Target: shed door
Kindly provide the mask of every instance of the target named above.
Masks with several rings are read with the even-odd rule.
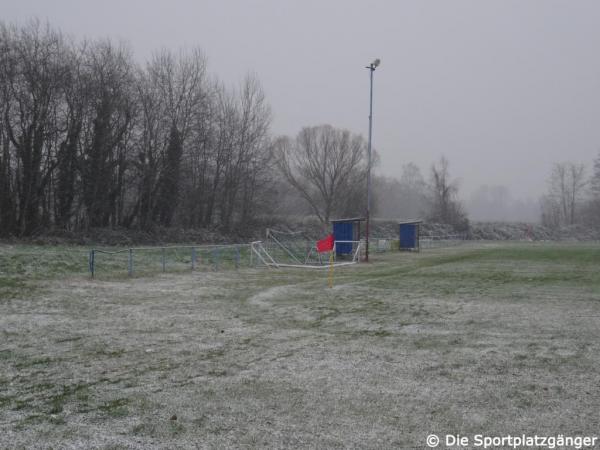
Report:
[[[334,237],[336,241],[353,241],[353,222],[333,222],[333,231]],[[352,243],[336,243],[336,254],[340,255],[345,254],[352,254]]]
[[[400,237],[399,235],[400,242],[400,249],[413,249],[417,247],[416,243],[417,235],[417,224],[400,224]]]

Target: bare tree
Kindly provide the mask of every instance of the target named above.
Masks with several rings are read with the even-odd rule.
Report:
[[[78,191],[78,184],[81,184],[81,166],[80,155],[82,135],[86,119],[89,112],[89,98],[90,74],[83,57],[86,51],[86,42],[79,49],[74,43],[70,43],[66,57],[67,70],[62,80],[63,98],[63,105],[59,110],[61,111],[59,123],[60,131],[60,137],[57,144],[57,162],[56,173],[53,178],[54,184],[54,213],[56,226],[63,228],[70,228],[77,225],[72,221],[79,200]]]
[[[277,140],[274,147],[278,166],[288,181],[300,194],[310,206],[312,210],[323,223],[327,223],[333,214],[346,209],[349,200],[354,201],[358,186],[362,192],[362,185],[366,175],[367,162],[365,141],[362,136],[352,134],[347,130],[337,129],[329,125],[302,128],[296,139],[282,138]],[[353,205],[361,209],[361,205]]]
[[[593,164],[593,172],[589,181],[589,198],[585,206],[585,218],[588,223],[593,226],[600,226],[600,153],[599,153]]]
[[[451,180],[449,172],[449,161],[443,156],[436,165],[432,163],[429,188],[430,192],[430,205],[429,220],[436,221],[442,223],[450,224],[461,230],[468,228],[468,220],[462,204],[457,200],[458,188],[458,182],[455,180]]]
[[[229,91],[219,82],[213,87],[214,96],[210,106],[210,119],[206,136],[202,137],[201,145],[197,150],[195,163],[197,167],[193,180],[199,179],[196,201],[201,205],[200,224],[206,227],[219,221],[220,209],[226,175],[228,173],[235,149],[236,131],[238,115],[234,93]]]
[[[137,90],[141,119],[138,157],[135,164],[139,173],[139,198],[133,214],[138,216],[138,223],[143,228],[149,228],[156,222],[168,227],[171,223],[180,197],[180,166],[194,130],[193,126],[199,124],[198,116],[206,114],[207,91],[206,86],[206,59],[198,48],[189,53],[182,52],[177,56],[167,50],[155,54],[145,71],[138,74]]]
[[[55,147],[57,127],[56,122],[61,96],[61,81],[66,72],[64,53],[65,47],[61,34],[38,21],[33,21],[21,28],[0,25],[0,77],[3,102],[2,108],[3,170],[14,170],[12,187],[4,186],[15,199],[14,203],[4,202],[14,215],[14,232],[19,235],[30,234],[39,227],[46,225],[40,218],[48,216],[49,200],[48,189],[53,171],[56,166]]]
[[[136,107],[133,90],[134,82],[134,68],[131,55],[128,49],[122,45],[116,45],[107,40],[94,43],[86,47],[82,56],[85,69],[89,75],[87,87],[87,110],[81,140],[81,160],[82,201],[85,226],[100,227],[113,226],[119,223],[123,213],[119,199],[122,195],[125,173],[128,168],[128,152],[131,147],[130,139],[136,111]]]
[[[585,187],[587,183],[585,177],[585,166],[582,164],[577,164],[570,162],[556,163],[553,168],[549,181],[549,192],[544,201],[546,212],[546,217],[548,217],[548,211],[552,210],[553,221],[559,224],[572,224],[576,223],[579,204],[581,202]],[[560,213],[556,221],[556,214],[557,209]]]
[[[267,104],[264,92],[257,78],[253,75],[247,75],[237,95],[236,108],[235,138],[225,174],[221,202],[221,225],[228,230],[231,226],[234,210],[238,210],[243,218],[249,218],[254,205],[255,193],[259,174],[266,175],[264,168],[268,168],[268,130],[271,118],[270,108]]]
[[[590,179],[590,192],[592,197],[596,199],[600,200],[600,151],[598,155],[594,161],[593,166],[593,172]]]
[[[541,197],[540,201],[541,217],[541,221],[542,225],[552,228],[556,228],[560,226],[562,222],[562,218],[561,207],[559,203],[550,195],[546,194]]]
[[[10,235],[15,231],[16,209],[16,202],[14,190],[14,176],[15,156],[12,150],[7,128],[6,120],[9,112],[9,104],[10,96],[8,86],[8,77],[10,76],[11,60],[10,55],[11,51],[8,31],[4,25],[0,24],[0,235]]]
[[[390,218],[416,218],[421,216],[426,210],[426,183],[418,166],[413,163],[407,163],[402,166],[400,179],[384,177],[375,177],[374,184],[374,192],[376,211],[379,216]]]
[[[414,218],[423,214],[425,207],[426,190],[427,186],[419,167],[415,164],[411,162],[403,165],[400,180],[400,184],[403,208],[401,217]]]

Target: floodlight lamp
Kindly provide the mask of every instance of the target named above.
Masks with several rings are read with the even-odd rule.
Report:
[[[373,61],[372,66],[375,68],[379,66],[381,62],[382,61],[378,58]]]

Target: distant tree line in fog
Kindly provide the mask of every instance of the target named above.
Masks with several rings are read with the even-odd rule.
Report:
[[[459,199],[459,185],[458,180],[452,178],[449,171],[450,163],[444,156],[430,166],[428,180],[423,176],[418,166],[413,163],[403,164],[399,179],[386,177],[375,177],[375,190],[377,209],[377,214],[382,217],[408,219],[424,219],[432,222],[443,223],[451,225],[458,231],[467,231],[469,227],[469,222],[463,202]]]
[[[471,193],[467,202],[467,206],[469,213],[469,217],[476,221],[513,222],[538,222],[540,218],[540,209],[539,202],[533,198],[519,199],[512,196],[509,188],[502,185],[483,185]]]

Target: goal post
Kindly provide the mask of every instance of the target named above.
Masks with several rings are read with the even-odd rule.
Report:
[[[286,267],[316,269],[323,269],[331,266],[330,257],[333,257],[333,266],[337,267],[351,265],[358,263],[361,259],[361,255],[364,248],[362,241],[342,240],[338,241],[334,241],[334,247],[330,254],[316,252],[316,241],[289,241],[276,236],[274,237],[271,232],[266,235],[270,239],[265,242],[261,241],[256,241],[251,244],[253,254],[257,261],[268,267]],[[349,247],[351,251],[340,255],[336,250],[338,245]],[[300,249],[304,249],[304,255],[300,254]],[[295,236],[303,236],[300,234],[295,234]]]

